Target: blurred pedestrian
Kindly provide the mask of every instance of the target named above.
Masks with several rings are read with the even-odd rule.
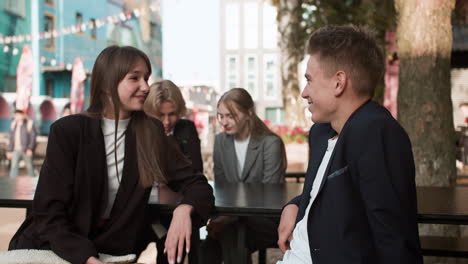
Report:
[[[72,114],[71,112],[71,108],[69,103],[65,105],[62,111],[61,117],[64,117]]]
[[[23,160],[25,162],[29,177],[30,176],[35,176],[34,172],[33,161],[33,154],[36,144],[36,132],[33,121],[28,118],[24,111],[16,109],[14,114],[14,118],[11,124],[9,143],[7,151],[7,159],[11,160],[10,166],[11,165],[9,177],[13,178],[18,176],[19,166],[20,160]]]

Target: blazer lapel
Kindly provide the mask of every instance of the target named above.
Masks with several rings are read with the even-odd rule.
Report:
[[[305,183],[304,193],[310,194],[314,182],[317,175],[318,169],[326,151],[328,142],[327,138],[327,134],[319,139],[312,141],[310,147],[310,159],[306,176]],[[330,130],[333,131],[331,128],[330,126]]]
[[[129,201],[131,194],[135,193],[133,189],[138,188],[139,179],[138,162],[136,158],[136,142],[135,138],[134,133],[131,128],[131,120],[125,133],[125,150],[124,163],[122,173],[120,177],[121,181],[119,186],[111,213],[110,218],[116,220],[121,211],[125,210],[128,201]],[[142,186],[141,188],[143,192],[144,191]]]
[[[252,167],[255,162],[258,155],[260,142],[257,140],[251,137],[247,148],[247,151],[242,172],[242,176],[241,179],[243,183],[246,179]]]
[[[91,188],[97,188],[97,190],[92,193],[100,196],[96,197],[92,200],[100,201],[100,205],[98,211],[94,212],[97,218],[102,217],[102,214],[106,208],[107,204],[108,196],[107,197],[108,189],[107,164],[105,149],[104,139],[101,126],[101,120],[99,119],[90,118],[86,128],[86,142],[84,145],[85,160],[87,160],[86,165],[87,175],[92,175],[93,179],[87,179]]]
[[[239,182],[238,162],[234,146],[234,140],[232,136],[226,136],[223,146],[224,148],[223,154],[225,157],[225,159],[223,159],[224,164],[222,165],[226,167],[226,177],[228,182]]]
[[[329,175],[330,169],[333,162],[334,157],[338,146],[340,142],[340,138],[338,138],[329,161],[320,185],[320,187],[317,195],[319,194],[325,184],[325,183],[327,180],[327,175]],[[337,134],[332,128],[330,132],[327,136],[327,138],[325,142],[326,143],[325,152],[328,145],[328,140],[333,137],[337,135]]]

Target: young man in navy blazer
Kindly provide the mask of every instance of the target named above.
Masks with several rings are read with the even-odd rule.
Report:
[[[414,163],[410,141],[406,132],[385,108],[371,100],[376,86],[382,78],[385,69],[384,56],[377,44],[371,31],[364,27],[348,26],[329,26],[316,30],[309,39],[308,48],[309,58],[305,76],[308,82],[301,96],[308,101],[314,124],[309,133],[310,157],[303,193],[284,206],[278,231],[279,235],[278,245],[285,254],[281,263],[348,264],[417,264],[422,263],[417,223],[417,211]]]

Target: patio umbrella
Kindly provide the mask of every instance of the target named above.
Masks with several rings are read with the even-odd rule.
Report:
[[[71,85],[70,102],[70,109],[72,114],[81,113],[84,101],[84,82],[86,78],[86,73],[82,61],[79,57],[76,57],[74,61],[72,73]]]
[[[16,109],[21,110],[27,112],[31,95],[32,89],[33,71],[33,67],[34,63],[31,49],[29,45],[25,45],[22,50],[22,52],[17,68],[17,79],[16,102]]]

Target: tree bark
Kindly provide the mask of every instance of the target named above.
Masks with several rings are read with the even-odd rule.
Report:
[[[300,24],[302,15],[302,0],[280,0],[278,4],[278,30],[280,34],[279,45],[281,52],[281,81],[282,87],[283,105],[285,113],[285,121],[290,126],[299,126],[304,127],[311,123],[307,122],[304,114],[305,106],[304,99],[300,98],[301,90],[299,84],[298,66],[304,57],[304,42],[302,34],[304,34]]]
[[[396,0],[397,22],[397,48],[400,61],[398,105],[398,119],[409,135],[412,142],[416,171],[416,183],[420,186],[448,186],[453,184],[456,177],[455,156],[455,135],[453,121],[453,113],[451,99],[450,68],[450,61],[452,42],[451,14],[456,0]],[[420,225],[419,231],[420,235],[459,236],[459,230],[458,226],[444,225]],[[425,257],[425,263],[457,263],[453,260],[430,257]]]
[[[398,14],[397,39],[398,54],[400,59],[400,64],[398,104],[399,111],[398,118],[412,140],[416,169],[416,183],[421,186],[448,186],[454,183],[456,177],[455,156],[455,135],[453,121],[453,112],[451,98],[450,69],[450,61],[452,45],[452,35],[451,16],[456,0],[396,0],[396,9]]]

